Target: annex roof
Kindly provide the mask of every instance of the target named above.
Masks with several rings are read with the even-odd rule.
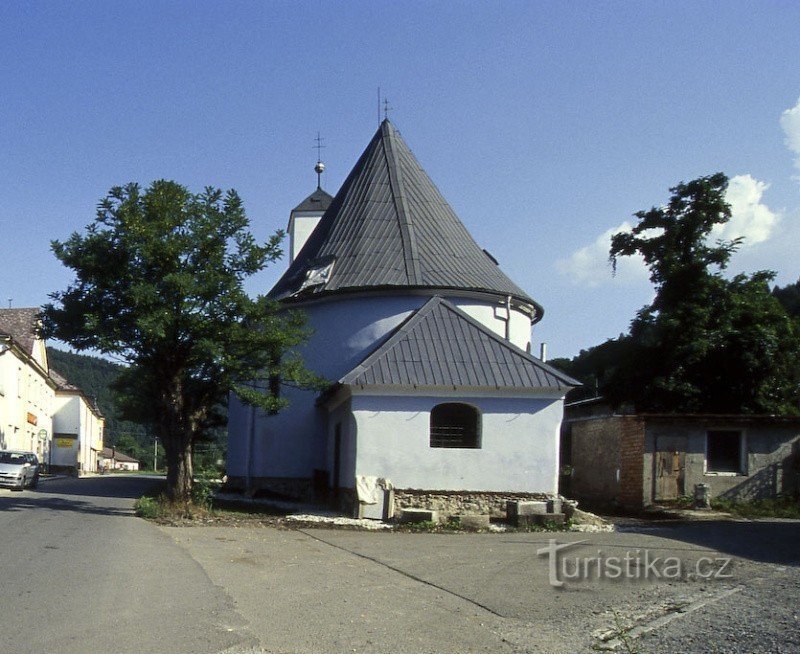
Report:
[[[36,340],[36,332],[38,319],[41,309],[37,308],[8,308],[6,309],[0,309],[0,333],[10,336],[24,351],[27,355],[32,355],[34,344]]]
[[[338,292],[401,288],[481,291],[515,298],[535,310],[535,320],[541,317],[543,309],[504,274],[493,259],[479,247],[425,172],[392,123],[384,120],[295,260],[270,292],[270,297],[277,299]]]
[[[441,296],[435,296],[397,328],[387,341],[368,356],[356,367],[339,380],[340,384],[365,386],[382,385],[428,387],[460,387],[506,389],[543,389],[566,390],[581,384],[500,337]]]

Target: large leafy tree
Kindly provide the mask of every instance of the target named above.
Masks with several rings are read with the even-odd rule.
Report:
[[[280,232],[260,246],[248,231],[249,222],[237,192],[208,188],[196,195],[175,182],[160,180],[143,191],[137,183],[115,188],[100,202],[96,217],[83,234],[74,233],[67,241],[51,243],[55,255],[76,274],[66,291],[53,293],[43,313],[44,333],[69,343],[78,350],[92,349],[123,359],[128,365],[116,383],[125,417],[153,424],[166,452],[168,497],[176,502],[189,500],[192,483],[192,446],[222,422],[220,411],[231,389],[247,402],[273,412],[282,406],[278,382],[312,386],[316,381],[304,368],[300,359],[287,353],[307,336],[301,315],[283,311],[265,297],[250,299],[242,282],[280,256]]]
[[[710,241],[713,228],[730,220],[730,206],[724,201],[728,178],[720,173],[675,186],[668,204],[635,214],[639,222],[630,232],[614,235],[609,253],[613,265],[622,256],[640,255],[649,269],[656,293],[652,303],[640,310],[631,324],[630,341],[603,392],[614,404],[633,403],[638,410],[655,411],[777,413],[797,413],[799,338],[797,326],[770,292],[769,285],[775,274],[767,270],[726,279],[722,274],[742,239]]]

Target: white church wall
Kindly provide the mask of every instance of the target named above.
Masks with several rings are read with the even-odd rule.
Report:
[[[480,302],[459,298],[447,298],[454,304],[468,315],[503,338],[506,337],[507,309],[504,303]],[[512,307],[511,312],[511,320],[509,334],[511,343],[524,350],[531,344],[531,321],[528,315]]]
[[[563,400],[558,398],[463,396],[444,394],[437,396],[403,396],[355,394],[352,399],[352,409],[356,424],[359,445],[356,460],[356,475],[387,476],[397,488],[458,491],[504,491],[553,494],[557,492],[560,424],[563,412]],[[481,449],[430,448],[430,411],[436,404],[453,401],[466,402],[481,410],[482,432]]]
[[[311,478],[314,469],[324,467],[324,447],[325,439],[322,410],[315,406],[316,392],[288,388],[283,395],[290,403],[288,407],[274,415],[268,415],[263,411],[243,404],[233,395],[229,403],[229,444],[227,462],[228,476],[244,477]],[[251,428],[253,418],[255,422]]]
[[[308,368],[334,382],[351,370],[388,338],[393,330],[431,298],[423,295],[366,295],[359,297],[338,297],[331,300],[310,303],[302,307],[313,335],[299,350]],[[290,405],[272,417],[257,411],[254,442],[250,450],[251,462],[250,475],[254,477],[311,477],[315,468],[329,468],[327,455],[327,437],[322,410],[315,406],[316,393],[287,388],[284,392]],[[227,471],[229,475],[245,477],[248,473],[247,466],[250,409],[232,397],[229,406],[229,445]],[[505,316],[505,306],[450,296],[451,301],[503,337],[506,323],[495,317],[495,307],[500,306],[499,315]],[[524,350],[530,337],[530,320],[526,315],[512,309],[512,340]]]

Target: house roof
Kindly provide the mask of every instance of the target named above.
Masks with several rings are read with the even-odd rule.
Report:
[[[49,374],[51,378],[56,385],[57,390],[68,391],[81,392],[80,388],[72,384],[62,375],[52,368],[49,369]]]
[[[332,196],[320,187],[318,187],[315,191],[308,196],[292,210],[292,213],[296,212],[311,211],[326,211],[333,200],[333,196]]]
[[[275,299],[375,289],[392,289],[405,288],[478,291],[515,298],[532,309],[536,321],[543,315],[543,309],[503,273],[494,260],[479,247],[425,172],[392,123],[384,120],[297,257],[268,295]],[[332,264],[331,268],[312,285],[307,282],[308,275]]]
[[[49,372],[49,376],[56,386],[56,390],[66,392],[80,394],[86,402],[94,414],[99,418],[104,418],[103,414],[95,398],[86,395],[81,388],[71,383],[62,375],[57,371],[50,367]]]
[[[377,385],[389,385],[435,387],[461,387],[507,389],[542,389],[567,390],[579,383],[512,344],[494,333],[441,296],[435,296],[396,329],[387,341],[368,356],[356,367],[339,380],[341,384],[370,386]]]
[[[105,447],[100,451],[99,456],[108,459],[114,459],[119,462],[124,462],[139,463],[139,460],[131,457],[113,448]]]
[[[0,309],[0,334],[4,334],[11,337],[24,351],[28,355],[32,355],[34,346],[36,339],[36,332],[38,319],[41,309],[37,308],[20,308],[10,309]]]

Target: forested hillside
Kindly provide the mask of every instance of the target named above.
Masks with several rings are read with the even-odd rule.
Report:
[[[105,446],[115,446],[121,451],[140,460],[142,467],[152,467],[154,439],[153,433],[149,426],[121,419],[116,404],[112,387],[123,366],[98,357],[72,353],[49,347],[48,352],[49,365],[74,385],[82,389],[87,396],[95,398],[105,418]],[[210,442],[197,443],[194,447],[196,461],[198,469],[217,467],[225,455],[226,433],[223,427],[214,433]],[[163,450],[159,445],[159,463],[163,467],[164,457]]]
[[[152,443],[152,437],[148,436],[146,427],[136,423],[120,420],[111,386],[118,376],[122,366],[98,357],[67,352],[49,347],[48,352],[49,365],[67,379],[72,384],[81,388],[86,395],[95,398],[105,418],[105,445],[115,445],[119,436],[126,434],[133,436],[136,441],[144,445]]]

